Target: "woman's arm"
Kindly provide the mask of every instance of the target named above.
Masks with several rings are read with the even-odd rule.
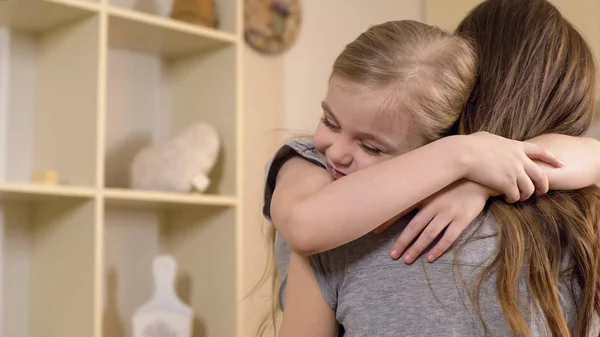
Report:
[[[271,205],[272,220],[278,231],[294,251],[304,255],[308,255],[327,250],[357,239],[400,213],[405,212],[419,202],[457,180],[466,178],[502,191],[511,202],[528,197],[537,189],[547,191],[547,183],[539,168],[529,157],[539,159],[559,166],[560,162],[551,154],[535,144],[515,141],[485,133],[478,133],[467,136],[451,136],[426,145],[403,155],[353,173],[336,181],[332,181],[327,172],[299,158],[291,159],[280,169]]]
[[[281,329],[279,335],[281,337],[307,336],[324,337],[337,337],[338,333],[339,325],[336,320],[334,311],[323,298],[307,257],[300,256],[292,252],[289,268],[286,292],[286,300]]]

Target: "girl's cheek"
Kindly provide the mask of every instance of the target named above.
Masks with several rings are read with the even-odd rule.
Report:
[[[365,153],[366,154],[361,154],[359,161],[357,164],[359,170],[362,169],[375,165],[378,162],[376,158]]]
[[[315,146],[318,151],[324,151],[326,148],[326,140],[327,138],[326,131],[321,129],[321,126],[319,126],[316,131],[313,138],[314,140]]]
[[[366,154],[364,155],[366,156],[361,156],[361,159],[359,165],[359,169],[362,169],[367,167],[372,166],[387,160],[391,159],[392,157],[388,155],[383,155],[373,156]]]

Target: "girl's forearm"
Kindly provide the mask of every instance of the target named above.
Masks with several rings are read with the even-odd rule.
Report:
[[[448,137],[419,148],[403,155],[353,173],[324,187],[315,193],[300,200],[294,205],[289,221],[291,226],[302,229],[305,237],[298,239],[303,243],[299,253],[309,255],[333,248],[359,238],[400,213],[409,209],[422,200],[465,176],[466,166],[458,148],[459,144],[456,137]]]

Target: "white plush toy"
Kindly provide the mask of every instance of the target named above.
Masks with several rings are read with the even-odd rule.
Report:
[[[196,123],[172,138],[145,148],[140,151],[133,160],[130,173],[131,188],[135,189],[167,191],[172,192],[189,192],[195,190],[203,193],[210,184],[209,174],[217,159],[220,147],[218,133],[211,125],[204,123]]]

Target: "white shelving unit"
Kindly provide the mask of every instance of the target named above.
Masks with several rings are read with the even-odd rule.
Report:
[[[169,2],[165,0],[0,0],[0,273],[0,335],[14,337],[131,337],[131,315],[152,293],[151,261],[157,254],[165,252],[173,255],[178,263],[177,293],[195,310],[194,337],[242,336],[239,325],[239,257],[242,161],[241,61],[242,43],[242,0],[216,0],[220,24],[217,30],[173,20],[160,13]],[[218,162],[211,175],[211,185],[205,194],[130,190],[128,178],[131,161],[140,148],[174,135],[184,127],[198,121],[212,123],[220,134],[222,146]],[[60,182],[56,187],[30,183],[30,173],[36,170],[57,170]],[[147,5],[152,3],[164,6],[153,13]]]

